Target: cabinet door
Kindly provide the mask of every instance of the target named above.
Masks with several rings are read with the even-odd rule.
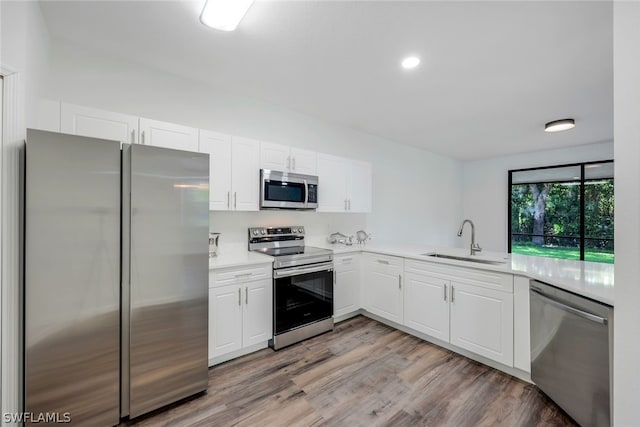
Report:
[[[372,200],[372,171],[370,163],[355,160],[349,161],[348,180],[349,178],[348,187],[348,211],[355,212],[366,213],[371,212]]]
[[[260,142],[260,168],[279,171],[291,171],[291,159],[289,146],[287,146],[266,142]]]
[[[208,131],[200,130],[199,141],[199,150],[200,152],[209,154],[209,172],[210,176],[209,189],[209,210],[229,210],[231,206],[232,160],[231,136]]]
[[[317,153],[313,151],[300,149],[292,147],[290,151],[291,159],[291,170],[296,173],[304,174],[309,175],[317,175]]]
[[[138,117],[96,109],[70,104],[62,103],[60,109],[60,131],[64,133],[97,138],[115,140],[124,143],[136,143],[138,136]]]
[[[259,211],[260,147],[259,141],[246,138],[236,137],[232,137],[232,188],[231,201],[232,209],[240,211]]]
[[[273,311],[272,294],[272,280],[268,279],[251,282],[241,285],[243,292],[244,303],[243,316],[243,347],[261,343],[273,338],[272,330],[273,324],[272,315]]]
[[[317,167],[319,180],[318,191],[318,207],[317,211],[324,212],[345,212],[347,209],[347,180],[346,175],[347,171],[346,164],[348,160],[344,158],[325,154],[318,154],[317,163]]]
[[[402,324],[403,318],[402,259],[396,259],[392,257],[369,256],[367,255],[365,259],[364,271],[363,292],[366,296],[367,303],[365,308],[370,312],[378,315],[384,318]]]
[[[339,316],[357,311],[360,307],[360,280],[359,257],[356,253],[347,255],[334,257],[334,269],[335,273],[334,292],[334,315]]]
[[[513,366],[513,294],[498,291],[461,283],[451,280],[450,343],[501,363],[508,366]]]
[[[194,152],[198,151],[198,129],[170,123],[143,118],[140,118],[140,142],[143,144],[161,147]]]
[[[420,275],[413,273],[406,273],[405,278],[404,307],[404,324],[411,328],[447,342],[449,341],[449,282],[445,280],[424,275]]]
[[[229,286],[209,288],[209,359],[220,356],[224,354],[238,350],[242,347],[242,314],[241,287],[234,285]]]

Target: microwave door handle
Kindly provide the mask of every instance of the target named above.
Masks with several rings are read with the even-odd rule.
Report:
[[[309,191],[308,184],[307,180],[305,179],[303,180],[305,191],[305,196],[304,207],[307,208],[308,208]]]

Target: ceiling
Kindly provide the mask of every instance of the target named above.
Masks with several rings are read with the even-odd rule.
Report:
[[[198,15],[205,1],[73,1],[69,2],[45,1],[40,4],[52,38],[84,45],[220,88],[389,139],[463,160],[467,160],[613,140],[613,35],[612,2],[576,1],[515,1],[509,2],[459,1],[256,1],[234,33],[223,33],[200,25]],[[568,117],[576,118],[576,129],[555,134],[543,133],[544,122]],[[423,60],[417,69],[403,70],[399,62],[410,53]]]

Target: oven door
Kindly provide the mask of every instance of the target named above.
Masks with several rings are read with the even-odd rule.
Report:
[[[274,335],[281,334],[311,323],[333,317],[333,263],[323,263],[308,266],[288,268],[274,271]]]
[[[263,169],[261,172],[261,203],[260,205],[261,209],[313,209],[317,208],[317,177]]]

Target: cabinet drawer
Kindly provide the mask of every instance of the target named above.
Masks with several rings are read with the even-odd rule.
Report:
[[[341,267],[345,269],[350,269],[354,268],[357,264],[359,257],[359,253],[346,253],[348,254],[335,255],[333,260],[335,269]]]
[[[404,259],[400,257],[378,254],[368,253],[364,255],[366,262],[373,266],[377,265],[386,267],[386,266],[403,268],[404,264]]]
[[[267,278],[269,280],[272,276],[272,268],[271,264],[266,264],[262,265],[257,265],[238,267],[220,269],[210,271],[209,276],[209,286],[210,288],[248,282]]]
[[[511,293],[513,293],[513,275],[508,273],[504,273],[487,270],[469,268],[439,264],[423,261],[411,260],[407,259],[405,265],[405,272],[409,273],[424,274],[435,277],[481,287]]]

